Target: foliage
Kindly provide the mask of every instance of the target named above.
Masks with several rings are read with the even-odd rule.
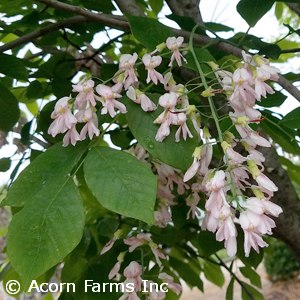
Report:
[[[268,274],[273,281],[281,280],[285,280],[291,278],[295,276],[299,273],[300,267],[299,263],[295,258],[293,254],[289,248],[284,242],[274,239],[269,239],[269,249],[265,252],[264,263],[265,267]]]

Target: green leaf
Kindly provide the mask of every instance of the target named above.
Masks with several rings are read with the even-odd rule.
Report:
[[[264,110],[263,113],[262,113],[265,119],[259,125],[265,133],[269,135],[273,140],[273,141],[281,146],[283,150],[289,153],[296,154],[300,154],[300,151],[299,146],[297,142],[294,137],[295,136],[295,132],[284,124],[280,123],[281,121],[280,119],[272,115],[270,111]]]
[[[267,44],[266,42],[266,45],[260,48],[259,55],[265,55],[270,58],[274,59],[278,59],[281,54],[281,49],[279,45],[275,44]]]
[[[30,139],[30,131],[32,123],[32,121],[25,123],[21,130],[21,141],[23,145],[29,145]]]
[[[225,280],[224,275],[220,266],[211,262],[207,260],[204,263],[204,273],[206,278],[213,283],[218,286],[221,287],[224,285]]]
[[[261,282],[260,276],[249,266],[245,266],[240,268],[239,269],[243,275],[244,276],[249,279],[251,283],[259,288],[261,288],[262,287]]]
[[[178,260],[178,259],[171,256],[170,256],[169,260],[170,264],[178,273],[181,278],[191,287],[198,287],[202,292],[203,290],[203,283],[201,279],[200,278],[200,271],[197,273],[192,269],[191,264],[186,263],[184,260]]]
[[[273,0],[263,0],[265,1],[257,0],[240,0],[237,6],[237,10],[238,12],[249,25],[249,26],[254,27],[257,22],[270,10],[273,5],[275,1]]]
[[[0,205],[7,205],[17,207],[21,207],[32,202],[35,202],[35,197],[39,194],[44,194],[45,198],[48,198],[47,194],[49,191],[49,186],[53,189],[52,193],[56,191],[61,187],[61,182],[56,178],[61,178],[61,180],[68,180],[70,173],[81,157],[87,146],[85,143],[80,143],[75,147],[63,147],[59,144],[54,145],[41,155],[38,156],[18,177],[11,187],[5,200]]]
[[[127,153],[109,148],[99,147],[95,147],[90,150],[84,164],[84,173],[87,184],[90,189],[102,206],[110,210],[125,216],[141,220],[148,223],[153,223],[154,208],[156,197],[157,182],[156,178],[148,166],[144,163],[139,161],[133,156]]]
[[[111,0],[100,0],[102,1],[94,0],[80,0],[80,2],[85,8],[105,13],[109,13],[115,9],[115,8]]]
[[[51,185],[47,185],[48,189],[48,194],[45,190],[36,194],[29,204],[14,216],[9,227],[7,244],[8,254],[12,264],[23,280],[25,287],[29,284],[31,280],[39,276],[57,264],[77,246],[81,239],[84,227],[84,210],[80,196],[76,187],[70,176],[68,179],[58,177],[56,181],[60,183],[59,189],[53,189]]]
[[[250,285],[244,282],[242,282],[243,287],[242,288],[242,300],[264,300],[264,298],[262,294],[256,289]]]
[[[226,295],[226,300],[233,300],[234,286],[234,281],[235,281],[234,277],[232,277],[229,284],[227,288]]]
[[[214,78],[216,77],[212,74],[211,69],[206,63],[210,61],[215,61],[214,57],[211,54],[207,49],[203,48],[194,48],[195,53],[198,61],[201,65],[202,69],[204,73],[210,73],[211,75],[206,76],[210,78]],[[195,71],[198,72],[197,65],[196,67],[195,61],[191,53],[189,52],[186,56],[186,58],[187,62],[186,67]]]
[[[35,279],[60,262],[77,246],[81,239],[84,227],[85,216],[84,209],[80,195],[72,177],[68,175],[73,167],[74,163],[79,159],[86,147],[81,144],[78,148],[72,147],[64,149],[55,145],[45,153],[37,157],[21,175],[13,185],[9,193],[11,203],[17,195],[22,199],[21,203],[26,202],[26,206],[13,216],[8,232],[7,248],[9,257],[13,266],[21,277],[23,281],[24,286],[28,286],[31,280]],[[20,200],[15,198],[18,205]]]
[[[285,95],[277,91],[273,94],[271,94],[267,96],[267,98],[262,99],[260,103],[259,101],[257,104],[264,107],[277,107],[284,103],[284,101],[288,98]]]
[[[0,83],[0,108],[1,106],[0,113],[0,130],[7,131],[9,131],[18,120],[20,113],[17,100],[14,96],[5,86]]]
[[[20,59],[12,55],[8,55],[4,53],[0,54],[0,73],[13,78],[23,80],[27,80],[28,78],[28,72],[23,61]]]
[[[139,105],[136,104],[127,98],[125,98],[128,111],[126,115],[129,127],[133,135],[142,146],[153,156],[161,161],[178,169],[185,170],[192,164],[192,154],[196,146],[198,145],[197,136],[194,132],[190,123],[188,125],[195,138],[189,138],[185,141],[181,139],[180,143],[175,141],[175,135],[176,129],[173,127],[169,136],[162,142],[157,142],[155,138],[159,125],[152,123],[162,111],[159,107],[155,112],[144,112]],[[152,101],[157,102],[159,95],[155,94],[148,95]]]
[[[205,25],[205,27],[212,31],[217,32],[226,32],[233,31],[233,28],[219,23],[210,22],[206,22]]]
[[[292,129],[300,129],[300,107],[297,107],[297,108],[287,114],[280,122],[280,124],[281,124],[288,127]]]
[[[168,37],[174,36],[172,30],[168,27],[160,23],[158,20],[144,17],[127,16],[128,21],[129,21],[132,33],[137,40],[147,48],[150,50],[154,50],[158,44],[165,42]]]
[[[149,4],[154,12],[157,14],[160,12],[163,7],[164,1],[162,0],[148,0]]]
[[[11,162],[10,158],[1,158],[0,161],[0,172],[7,172],[5,171],[9,170],[11,163]]]

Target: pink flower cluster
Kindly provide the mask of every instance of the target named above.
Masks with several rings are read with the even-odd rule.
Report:
[[[149,298],[154,300],[159,299],[163,299],[166,297],[166,293],[152,289],[146,287],[148,286],[143,286],[145,283],[149,285],[152,281],[143,282],[142,278],[143,270],[142,266],[135,261],[131,261],[129,265],[124,269],[123,274],[125,278],[124,285],[130,283],[135,289],[131,292],[127,291],[122,295],[120,299],[126,299],[139,300],[138,292],[147,291]],[[123,240],[124,244],[129,246],[128,252],[131,253],[137,248],[145,245],[149,246],[151,251],[154,256],[157,263],[159,267],[163,267],[160,259],[166,259],[167,257],[163,252],[161,248],[155,243],[153,241],[150,233],[145,233],[141,232],[131,236]],[[181,284],[175,283],[173,277],[165,273],[160,273],[158,277],[159,279],[168,284],[168,289],[173,290],[178,296],[181,291]],[[120,278],[119,272],[125,256],[127,252],[121,252],[117,259],[117,263],[113,267],[110,272],[108,276],[110,280],[114,279],[118,274]],[[101,254],[105,253],[111,249],[116,241],[120,238],[122,233],[120,230],[115,232],[113,239],[108,242],[102,249]]]
[[[205,206],[205,214],[201,227],[215,233],[217,241],[224,241],[228,256],[235,256],[237,249],[236,237],[237,235],[236,224],[240,224],[244,234],[244,245],[245,255],[248,256],[251,248],[258,252],[260,247],[268,246],[262,238],[262,234],[272,234],[272,230],[275,226],[275,222],[268,216],[277,217],[283,210],[269,200],[277,190],[276,185],[263,173],[264,169],[263,163],[265,159],[262,153],[257,150],[256,146],[271,147],[270,142],[255,131],[248,125],[252,123],[260,123],[261,113],[254,108],[256,101],[260,101],[262,97],[266,97],[267,93],[274,93],[273,89],[265,82],[269,80],[277,80],[279,70],[269,64],[268,60],[259,56],[253,56],[243,53],[244,60],[233,73],[219,69],[214,71],[228,98],[228,103],[235,111],[228,113],[235,126],[241,138],[237,138],[230,132],[226,133],[221,144],[224,152],[224,162],[226,166],[225,170],[207,170],[212,157],[212,150],[208,143],[195,149],[193,163],[184,176],[184,181],[188,181],[195,176],[201,181],[201,188],[208,196]],[[244,148],[245,154],[244,156],[233,149],[240,143]],[[243,194],[246,189],[251,190],[255,197],[248,197]],[[239,217],[236,217],[236,211],[239,211]],[[256,181],[257,185],[252,182]]]
[[[127,112],[125,105],[118,100],[122,97],[123,88],[128,98],[140,105],[143,110],[147,112],[155,110],[157,107],[147,95],[138,88],[139,82],[137,71],[135,67],[137,64],[138,54],[121,54],[119,65],[119,69],[113,78],[114,85],[110,86],[103,84],[96,85],[94,92],[94,81],[85,79],[73,86],[73,92],[78,93],[74,101],[69,97],[64,97],[58,100],[50,117],[54,120],[49,128],[48,133],[54,137],[60,133],[65,134],[62,145],[66,146],[70,144],[75,145],[77,141],[85,140],[87,133],[90,139],[99,135],[97,111],[97,102],[101,107],[101,114],[108,114],[113,118],[118,112],[123,113]],[[169,94],[165,94],[163,98],[158,103],[165,108],[165,112],[154,122],[161,124],[156,140],[161,141],[168,135],[170,125],[179,125],[176,135],[176,140],[179,141],[181,133],[184,139],[192,135],[186,124],[187,117],[185,112],[179,112],[175,107],[182,96],[180,92],[175,93],[179,86],[172,85],[170,89],[175,90]],[[148,73],[146,83],[153,82],[156,86],[159,82],[167,86],[169,77],[165,77],[155,69],[162,63],[162,56],[153,55],[157,50],[152,53],[144,55],[141,60]],[[160,50],[166,47],[170,50],[172,54],[169,66],[172,66],[174,59],[180,67],[183,56],[180,54],[179,49],[183,43],[183,37],[170,37],[166,42],[161,45]],[[80,133],[77,132],[76,123],[84,123]]]

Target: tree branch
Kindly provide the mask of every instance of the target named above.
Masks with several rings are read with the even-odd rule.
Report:
[[[125,16],[127,14],[137,16],[144,16],[144,12],[142,10],[137,4],[135,1],[136,0],[115,0],[116,3]]]
[[[179,16],[189,16],[196,22],[194,23],[202,25],[204,24],[202,18],[199,7],[200,1],[201,0],[166,0],[167,3],[169,7],[173,13]]]
[[[0,46],[0,53],[19,46],[32,41],[37,38],[48,34],[59,29],[68,27],[75,24],[78,24],[89,21],[84,17],[82,16],[77,16],[49,25],[37,30],[23,36],[13,41]]]
[[[292,3],[285,3],[288,7],[300,16],[300,5]]]
[[[43,3],[47,6],[66,11],[79,15],[86,17],[89,21],[93,21],[98,22],[116,29],[126,30],[129,29],[129,25],[127,21],[122,17],[120,16],[110,15],[102,13],[101,14],[92,12],[86,9],[71,5],[61,2],[54,0],[35,0],[33,1]]]
[[[278,187],[279,191],[274,194],[272,201],[282,207],[283,213],[276,220],[276,226],[274,229],[274,235],[287,243],[293,251],[297,260],[300,262],[300,241],[299,237],[300,219],[300,203],[299,198],[294,188],[286,171],[282,167],[278,159],[278,156],[275,148],[262,148],[257,149],[262,152],[266,159],[264,163],[266,170],[270,170],[267,175]]]
[[[93,21],[98,22],[116,29],[120,29],[126,31],[130,29],[129,23],[121,16],[94,13],[85,9],[75,6],[64,3],[54,0],[33,0],[45,4],[48,6],[66,11],[85,17],[87,19],[84,21]],[[241,50],[237,47],[230,44],[225,41],[219,41],[218,39],[214,39],[207,36],[203,36],[198,34],[194,34],[194,40],[195,44],[203,45],[208,44],[215,44],[216,48],[229,54],[232,54],[238,57],[242,57]],[[290,82],[281,75],[280,76],[278,83],[293,96],[300,102],[300,91]],[[171,28],[175,35],[179,35],[184,37],[188,41],[190,34],[188,31]],[[125,3],[124,0],[118,0],[122,5]],[[132,6],[129,10],[133,10]],[[27,37],[27,41],[31,41]],[[21,44],[25,42],[23,41]],[[10,49],[14,47],[10,47]]]

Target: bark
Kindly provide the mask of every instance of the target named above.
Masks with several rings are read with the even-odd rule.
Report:
[[[200,1],[201,0],[166,0],[167,3],[171,10],[175,15],[182,16],[187,16],[192,18],[195,22],[197,24],[203,25],[203,22],[199,7]]]
[[[289,8],[299,15],[300,15],[300,5],[295,3],[285,3]]]
[[[271,170],[265,174],[277,185],[279,190],[274,195],[272,199],[273,202],[281,206],[283,210],[283,214],[275,220],[277,226],[274,230],[274,235],[288,244],[294,253],[297,260],[300,262],[300,200],[296,192],[286,171],[282,167],[278,159],[278,156],[274,148],[261,148],[260,150],[266,158],[265,164],[266,170]]]

